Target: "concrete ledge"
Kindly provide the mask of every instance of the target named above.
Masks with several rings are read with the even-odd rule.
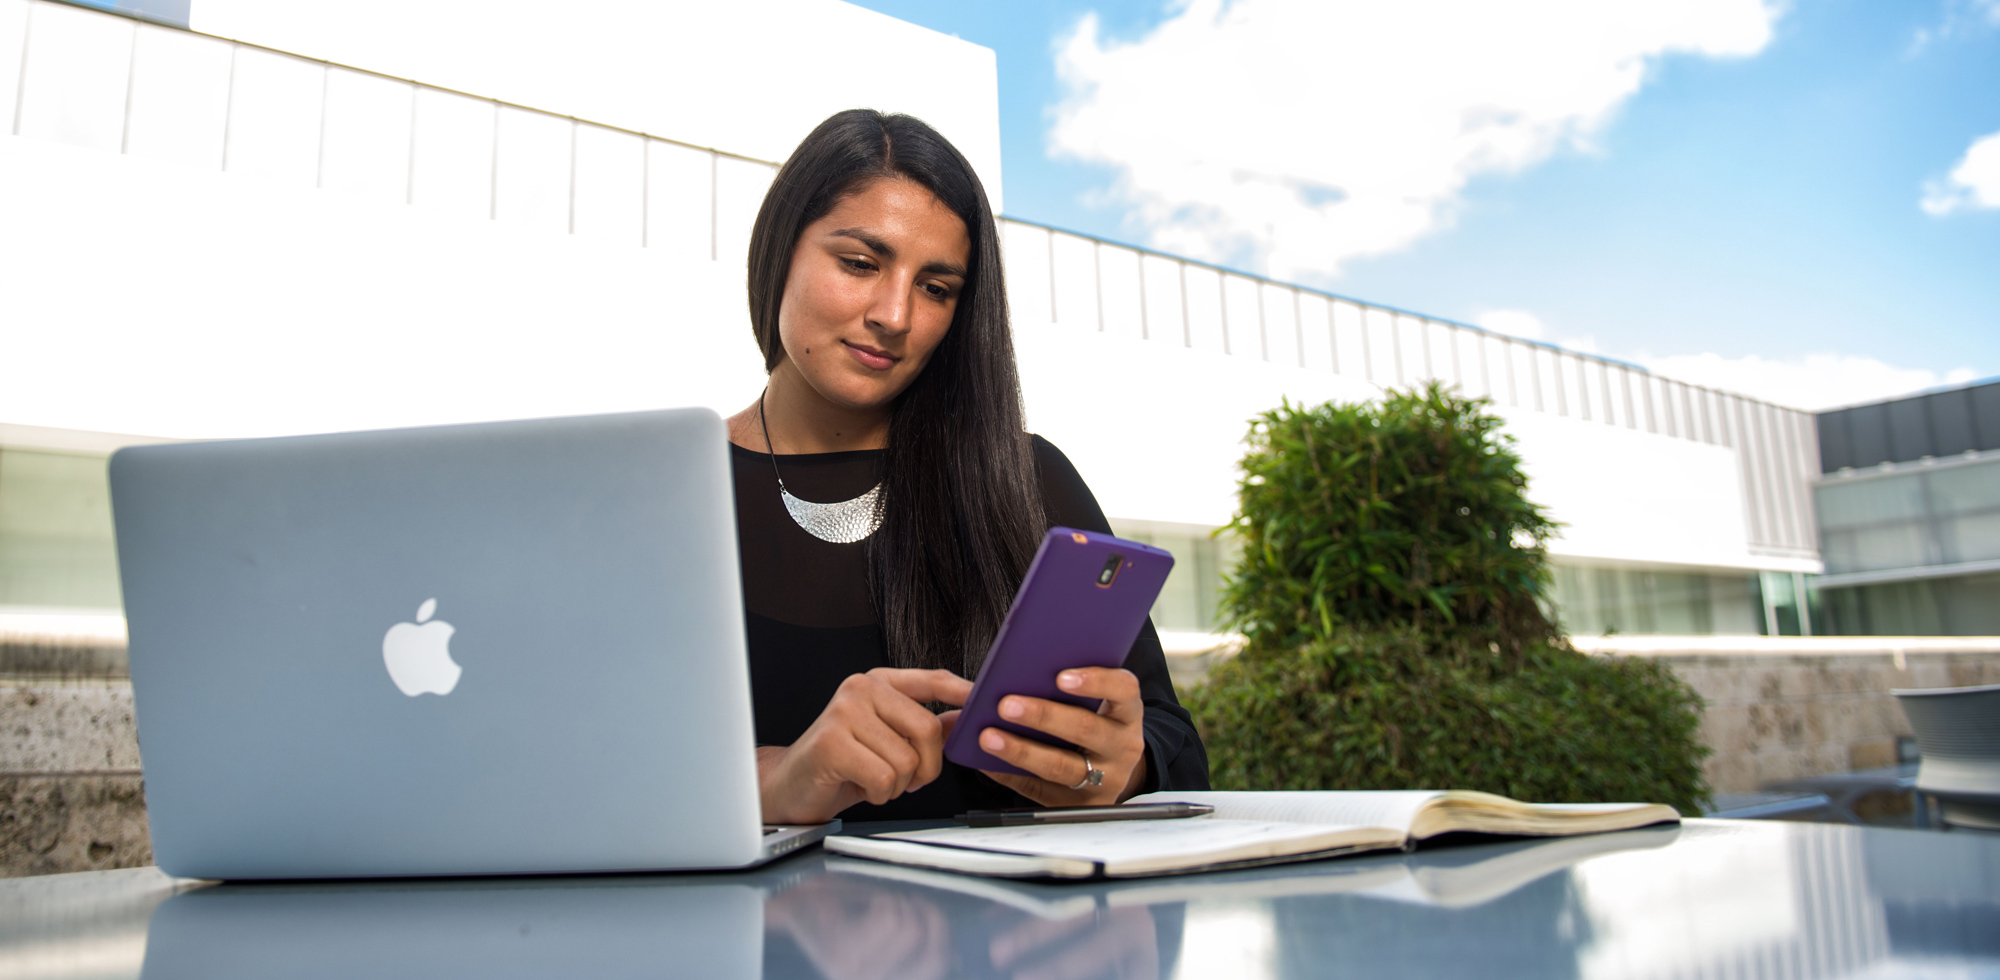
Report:
[[[1699,656],[1723,654],[1754,655],[1874,656],[1906,657],[1912,654],[1974,653],[2000,653],[2000,637],[1940,637],[1842,636],[1838,637],[1688,636],[1616,635],[1570,637],[1573,646],[1582,652],[1639,656]]]
[[[78,773],[138,775],[140,765],[131,687],[128,680],[31,680],[3,679],[0,684],[0,773]]]
[[[1715,751],[1704,764],[1713,790],[1728,793],[1754,792],[1776,782],[1897,764],[1897,739],[1912,734],[1907,720],[1891,692],[1896,689],[1965,687],[2000,682],[2000,638],[1876,638],[1872,650],[1860,642],[1871,638],[1782,638],[1756,643],[1740,638],[1683,638],[1617,637],[1618,644],[1592,643],[1599,654],[1659,658],[1705,700],[1700,739]]]
[[[1716,793],[1755,793],[1773,783],[1898,763],[1897,739],[1912,734],[1892,689],[1962,687],[2000,682],[2000,637],[1890,637],[1600,636],[1571,638],[1578,650],[1599,655],[1659,658],[1705,700],[1700,739],[1713,750],[1704,767]],[[1168,660],[1176,685],[1184,689],[1201,681],[1210,665],[1233,651],[1225,647],[1198,653],[1169,654]]]
[[[1199,632],[1160,630],[1159,634],[1171,678],[1177,692],[1199,683],[1206,675],[1211,665],[1240,651],[1247,639],[1240,634],[1223,634]]]
[[[6,609],[0,611],[0,677],[92,677],[117,678],[129,675],[124,617],[111,612]]]
[[[1720,793],[1752,793],[1774,782],[1894,764],[1897,738],[1911,731],[1890,690],[2000,684],[2000,637],[1686,637],[1616,636],[1575,638],[1577,648],[1602,655],[1657,657],[1691,685],[1706,701],[1700,737],[1714,752],[1705,765],[1713,789]],[[123,675],[123,627],[117,617],[82,617],[72,633],[26,629],[0,613],[0,651],[53,650],[70,658],[51,658],[55,675],[0,677],[0,877],[139,866],[151,860],[130,683],[121,677],[82,676],[81,663],[109,664],[109,651],[116,651],[117,674]],[[1174,635],[1168,659],[1177,686],[1196,684],[1214,661],[1232,655],[1235,646],[1204,635]]]
[[[37,774],[0,774],[0,876],[11,877],[146,866],[153,863],[145,812],[142,777],[135,775]]]
[[[152,861],[130,683],[119,679],[0,679],[0,877],[144,866]]]

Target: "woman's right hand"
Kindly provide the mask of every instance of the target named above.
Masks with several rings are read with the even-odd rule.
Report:
[[[973,684],[946,670],[880,668],[848,677],[810,728],[790,747],[761,747],[757,750],[762,816],[766,824],[805,824],[825,822],[862,800],[879,805],[932,782],[942,770],[944,739],[958,712],[935,715],[924,705],[933,701],[962,706]]]

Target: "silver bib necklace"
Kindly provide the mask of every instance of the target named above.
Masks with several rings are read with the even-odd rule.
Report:
[[[770,439],[764,408],[764,394],[759,395],[759,417],[784,507],[798,526],[814,537],[830,543],[853,543],[867,539],[881,525],[880,482],[861,495],[848,500],[832,503],[820,503],[803,500],[789,493],[784,484],[778,468],[774,447]]]

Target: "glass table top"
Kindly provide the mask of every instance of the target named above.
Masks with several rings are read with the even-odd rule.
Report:
[[[1575,838],[1480,843],[1243,871],[1106,883],[1023,883],[959,876],[810,852],[755,870],[732,873],[219,885],[171,879],[151,868],[0,881],[0,978],[441,977],[1039,978],[1308,977],[2000,977],[2000,836],[1773,822],[1694,820],[1685,825]]]

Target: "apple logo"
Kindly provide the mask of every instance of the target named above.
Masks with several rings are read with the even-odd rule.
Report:
[[[383,641],[383,657],[392,681],[407,696],[414,697],[427,692],[446,696],[453,690],[461,676],[462,668],[451,659],[447,645],[456,629],[448,622],[431,620],[438,601],[432,597],[420,604],[415,623],[399,622],[388,630]]]

